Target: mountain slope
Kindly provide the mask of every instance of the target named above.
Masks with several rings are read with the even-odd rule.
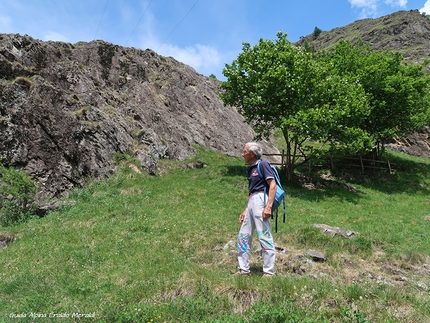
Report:
[[[418,10],[412,10],[410,11],[399,11],[389,15],[374,19],[364,19],[356,21],[343,27],[335,28],[329,31],[323,31],[318,35],[312,34],[302,38],[296,43],[301,46],[307,43],[316,50],[329,49],[340,40],[346,40],[354,43],[361,39],[375,50],[391,50],[399,52],[404,55],[405,60],[419,62],[427,59],[430,54],[430,20],[427,16],[420,14]]]
[[[113,160],[116,155],[128,153],[137,157],[146,171],[151,174],[155,173],[158,160],[164,158],[182,160],[193,153],[193,144],[201,145],[231,155],[239,155],[244,143],[253,139],[255,133],[235,108],[224,106],[218,95],[219,81],[198,74],[190,67],[171,58],[163,57],[150,50],[142,50],[122,47],[101,41],[73,44],[58,42],[43,42],[24,35],[0,35],[0,155],[4,163],[27,170],[40,182],[47,196],[57,196],[74,186],[82,184],[87,177],[103,178],[114,172]],[[277,152],[273,145],[265,143],[265,152]]]

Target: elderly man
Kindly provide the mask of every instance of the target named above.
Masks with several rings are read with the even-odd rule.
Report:
[[[249,166],[247,170],[248,184],[249,194],[247,207],[239,216],[240,223],[242,223],[237,242],[238,250],[239,274],[250,275],[250,256],[252,237],[254,231],[256,231],[262,251],[263,261],[263,276],[270,277],[275,274],[275,252],[274,243],[271,230],[271,225],[270,221],[272,213],[272,207],[276,193],[276,182],[269,163],[265,160],[261,160],[262,152],[261,146],[253,141],[246,144],[242,153],[244,160]],[[266,197],[264,192],[266,187]],[[257,171],[260,170],[261,174]]]

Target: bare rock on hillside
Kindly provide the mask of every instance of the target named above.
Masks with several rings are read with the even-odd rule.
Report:
[[[0,156],[5,164],[29,171],[42,185],[43,196],[58,196],[72,187],[82,185],[86,177],[104,178],[114,173],[115,168],[112,162],[116,154],[130,154],[137,157],[146,171],[152,175],[156,172],[158,160],[165,158],[183,160],[195,151],[192,145],[200,145],[233,156],[239,155],[245,142],[252,140],[256,134],[234,107],[224,106],[218,95],[220,82],[197,73],[192,68],[169,57],[160,56],[153,51],[122,47],[101,41],[73,44],[58,42],[44,42],[15,34],[0,34],[0,139]],[[265,142],[264,147],[267,153],[279,152],[272,144]]]
[[[412,155],[421,157],[430,158],[430,127],[426,126],[421,131],[404,138],[395,138],[389,141],[386,145],[387,148],[400,152]]]
[[[319,35],[311,34],[300,39],[297,44],[302,46],[306,43],[317,50],[325,49],[329,49],[341,40],[345,40],[355,43],[360,40],[367,44],[374,50],[390,50],[399,52],[404,55],[405,60],[416,62],[423,62],[430,54],[430,19],[416,10],[409,11],[400,11],[378,18],[369,18],[358,20],[350,24],[327,31],[322,31]]]
[[[354,236],[358,235],[358,233],[351,230],[345,228],[335,227],[324,224],[314,224],[313,227],[320,229],[321,229],[324,234],[331,236],[341,236],[348,239]]]
[[[308,255],[312,259],[317,262],[322,262],[326,261],[326,255],[321,252],[311,249],[310,249],[306,251],[307,257]]]

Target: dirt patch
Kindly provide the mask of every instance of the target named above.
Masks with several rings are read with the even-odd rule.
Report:
[[[16,237],[16,236],[11,233],[0,233],[0,249],[7,247],[7,245],[15,241]]]
[[[330,171],[325,172],[324,174],[312,175],[313,176],[308,175],[298,174],[295,176],[295,180],[302,185],[302,187],[306,188],[309,190],[319,189],[323,189],[337,187],[343,188],[351,192],[364,193],[352,185],[342,181],[342,177],[338,177],[333,175]]]

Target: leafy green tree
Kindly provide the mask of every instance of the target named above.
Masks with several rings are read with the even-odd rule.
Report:
[[[322,63],[330,64],[337,75],[354,79],[361,84],[366,93],[371,111],[369,115],[361,120],[357,125],[372,136],[380,149],[386,139],[399,136],[406,136],[418,130],[429,121],[430,78],[424,69],[424,65],[412,64],[406,64],[402,55],[396,52],[380,51],[372,51],[369,46],[362,42],[357,45],[342,41],[335,45],[333,50],[318,53],[318,60]]]
[[[316,39],[317,39],[320,34],[321,34],[322,30],[316,26],[314,29],[313,34],[313,38]]]
[[[268,138],[273,129],[280,128],[286,141],[287,165],[287,177],[291,180],[295,167],[305,162],[325,144],[341,144],[345,149],[364,150],[371,144],[372,138],[356,124],[370,113],[364,90],[356,79],[333,74],[329,61],[323,60],[317,61],[312,53],[289,42],[285,33],[279,32],[276,40],[261,40],[253,48],[247,43],[243,43],[243,51],[230,65],[226,64],[222,74],[228,79],[222,85],[221,97],[225,104],[237,107],[248,123],[252,125],[257,135],[257,139]],[[310,139],[322,144],[318,147],[306,145]]]

